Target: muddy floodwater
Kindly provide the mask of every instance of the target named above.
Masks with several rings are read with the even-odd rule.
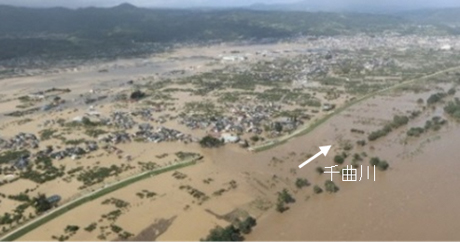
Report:
[[[178,154],[195,153],[204,156],[196,164],[147,178],[83,204],[59,216],[22,236],[19,240],[47,240],[59,238],[68,225],[90,228],[96,223],[99,230],[83,229],[68,239],[73,241],[120,240],[120,235],[114,232],[114,224],[130,234],[127,238],[134,240],[158,240],[162,241],[201,240],[216,226],[224,227],[249,214],[257,219],[257,224],[244,240],[270,241],[305,240],[460,240],[459,220],[460,216],[459,157],[460,123],[444,114],[444,102],[455,100],[455,93],[436,104],[424,105],[431,95],[458,87],[453,83],[441,84],[434,82],[416,92],[390,89],[353,105],[334,115],[312,131],[268,150],[256,153],[231,142],[220,148],[205,148],[194,142],[163,142],[158,144],[139,142],[117,144],[117,153],[95,153],[86,159],[59,160],[69,171],[86,166],[88,170],[94,167],[110,167],[115,164],[129,164],[132,156],[138,164],[138,170],[128,170],[119,177],[108,177],[96,186],[80,188],[84,176],[66,181],[57,179],[35,189],[33,193],[58,194],[67,202],[142,171],[145,162],[162,166],[172,165],[179,158]],[[3,105],[0,114],[6,114],[16,110],[21,103],[18,97],[55,87],[72,89],[64,110],[37,111],[34,118],[21,125],[13,123],[14,117],[2,117],[2,136],[13,137],[18,131],[36,133],[45,120],[73,120],[94,107],[83,100],[86,94],[102,95],[126,94],[138,84],[145,84],[192,75],[226,66],[218,60],[224,52],[223,48],[216,50],[200,49],[205,58],[192,58],[198,51],[183,51],[172,57],[153,57],[147,60],[118,61],[77,70],[68,70],[50,74],[0,80]],[[168,86],[171,97],[155,100],[172,102],[172,107],[142,100],[111,104],[109,98],[97,104],[97,111],[107,114],[119,109],[129,112],[149,105],[164,106],[155,115],[155,127],[164,126],[198,138],[211,134],[209,129],[191,129],[178,121],[184,104],[206,100],[219,103],[219,95],[191,95],[191,91],[196,85],[178,83]],[[331,180],[331,174],[319,174],[316,168],[334,166],[334,157],[345,152],[349,155],[337,170],[350,165],[352,158],[361,157],[357,167],[359,181],[342,181],[341,174],[332,174],[332,179],[340,189],[335,193],[313,193],[313,186],[318,185],[325,190],[325,181]],[[410,116],[408,123],[395,127],[377,140],[369,141],[368,135],[394,121],[394,116]],[[437,130],[425,129],[419,137],[409,137],[407,131],[415,127],[422,127],[435,117],[448,121]],[[278,193],[286,188],[297,201],[285,205],[289,208],[281,213],[276,211]],[[6,184],[1,187],[6,194],[15,194],[20,190],[32,189],[35,183],[22,181],[17,183]],[[62,139],[54,137],[43,144],[59,144],[88,137],[68,129]],[[320,151],[319,146],[333,145],[326,158],[323,154],[301,169],[297,167],[307,159]],[[370,166],[369,161],[373,156],[389,162],[389,170],[382,171]],[[334,111],[322,110],[320,115],[313,115],[307,124],[312,124]],[[339,111],[342,105],[352,100],[343,95],[334,100]],[[295,187],[298,178],[308,179],[309,186],[301,188]],[[8,199],[0,208],[5,209],[13,208],[18,205]],[[111,206],[115,198],[123,201],[124,206]],[[255,134],[248,131],[241,139],[248,139]],[[300,112],[321,111],[310,107]]]
[[[272,210],[258,219],[258,224],[254,230],[246,239],[251,240],[456,240],[460,239],[460,231],[458,227],[460,194],[459,177],[460,168],[458,142],[460,135],[460,125],[452,121],[448,127],[436,133],[429,134],[407,144],[400,142],[405,129],[395,131],[382,140],[372,144],[375,148],[370,153],[368,148],[360,149],[389,161],[391,168],[384,172],[376,170],[376,180],[373,182],[373,169],[370,167],[370,180],[363,174],[362,181],[350,182],[342,182],[340,175],[334,174],[333,179],[341,189],[337,194],[302,195],[296,194],[297,202],[285,212],[281,214]],[[298,154],[303,152],[313,154],[319,151],[317,147],[323,145],[336,145],[339,140],[351,135],[349,131],[353,123],[361,117],[374,115],[369,110],[370,105],[383,117],[393,112],[380,109],[388,104],[383,101],[408,103],[413,97],[395,100],[384,97],[379,97],[374,100],[370,100],[357,105],[350,111],[338,115],[306,136],[294,139],[283,145],[262,153],[250,154],[224,149],[213,151],[214,161],[235,172],[263,173],[268,176],[284,173],[287,177],[291,168],[296,168],[303,160],[285,160],[280,173],[278,168],[268,167],[268,161],[274,156],[279,157],[294,152]],[[306,177],[314,184],[322,185],[325,178],[330,178],[330,174],[319,175],[313,170],[318,166],[328,166],[333,165],[334,150],[326,158],[320,157],[297,172],[296,177]],[[370,166],[366,159],[362,167]],[[440,113],[437,109],[431,113]],[[358,109],[367,112],[356,112]]]

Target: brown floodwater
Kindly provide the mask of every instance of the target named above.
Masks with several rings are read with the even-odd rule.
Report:
[[[460,126],[454,121],[437,133],[428,133],[404,145],[406,127],[396,130],[386,137],[372,143],[373,149],[369,146],[354,151],[364,151],[373,156],[377,156],[388,161],[391,168],[384,172],[376,170],[376,181],[373,181],[373,168],[370,169],[370,180],[366,180],[363,173],[363,181],[349,182],[342,182],[339,175],[334,174],[334,180],[340,188],[339,193],[314,195],[308,192],[294,194],[297,201],[289,210],[281,214],[272,210],[258,219],[258,224],[247,240],[460,240],[459,220],[460,216],[460,197],[459,176],[460,168],[458,144],[460,133]],[[377,97],[357,105],[352,110],[338,115],[306,136],[294,139],[283,145],[262,153],[250,154],[229,149],[211,150],[214,161],[234,172],[250,172],[265,173],[269,176],[275,174],[279,176],[306,177],[314,184],[323,185],[324,180],[331,178],[329,174],[321,176],[313,172],[316,166],[329,166],[333,164],[332,158],[339,142],[346,139],[355,140],[349,131],[351,127],[359,126],[366,127],[356,120],[372,117],[377,117],[365,131],[374,130],[377,125],[373,124],[386,116],[389,121],[394,113],[411,110],[415,107],[412,94],[402,97]],[[292,152],[299,154],[303,152],[313,154],[319,151],[317,147],[323,145],[333,145],[331,153],[326,158],[322,156],[300,170],[296,166],[302,162],[287,161],[283,163],[283,169],[267,166],[272,156],[281,157]],[[427,110],[426,116],[439,115],[439,110]],[[289,172],[291,168],[297,168],[297,176],[292,176]],[[364,168],[369,165],[368,158],[363,163]]]
[[[250,235],[245,236],[247,240],[460,240],[458,220],[460,216],[460,189],[458,185],[460,168],[458,142],[460,135],[460,126],[451,120],[449,125],[438,132],[423,134],[420,138],[408,140],[405,134],[407,127],[401,128],[363,148],[355,147],[354,152],[365,152],[372,156],[377,156],[388,161],[391,167],[387,172],[376,171],[376,181],[373,181],[373,168],[369,179],[355,182],[342,182],[339,175],[334,175],[334,180],[341,190],[335,194],[313,194],[311,187],[293,193],[297,201],[282,215],[272,208],[257,219],[258,224]],[[351,128],[373,131],[379,128],[395,114],[401,114],[420,109],[415,102],[420,97],[427,98],[430,93],[406,94],[402,96],[381,96],[367,100],[334,117],[307,135],[293,139],[282,145],[264,152],[252,153],[233,144],[219,149],[201,150],[207,161],[215,164],[187,168],[194,182],[203,186],[201,180],[212,173],[221,184],[233,178],[239,183],[251,183],[253,191],[243,184],[237,194],[242,198],[222,198],[211,201],[206,207],[222,214],[250,200],[246,195],[255,197],[266,196],[274,201],[277,192],[283,186],[295,191],[294,182],[297,177],[305,177],[313,184],[318,184],[323,187],[324,181],[330,178],[328,174],[318,175],[314,168],[333,165],[333,158],[343,142],[349,140],[353,143],[367,136],[349,133]],[[192,213],[182,212],[186,195],[177,195],[178,191],[169,191],[174,181],[164,182],[166,175],[152,179],[158,179],[157,190],[163,189],[168,199],[159,200],[159,204],[151,205],[149,212],[156,208],[157,213],[144,217],[145,210],[137,208],[129,218],[143,218],[135,223],[128,219],[119,219],[121,223],[133,232],[147,227],[149,222],[161,215],[166,219],[178,215],[171,228],[160,239],[197,239],[215,224],[215,220],[201,209],[192,209]],[[50,239],[48,230],[65,221],[73,221],[73,216],[80,215],[79,220],[88,223],[89,208],[100,209],[99,203],[88,203],[33,231],[24,238]],[[327,157],[321,156],[303,168],[297,169],[307,154],[316,154],[323,145],[333,145]],[[443,114],[442,108],[429,109],[409,125],[420,126],[431,116]],[[143,182],[109,195],[123,197],[129,195],[135,198],[133,188],[152,181],[148,179]],[[184,146],[157,145],[158,152],[174,152]],[[269,182],[275,174],[286,182],[273,188]],[[191,222],[203,227],[197,232],[183,227]],[[261,184],[256,184],[251,180],[241,178],[256,177]],[[272,163],[274,156],[280,161],[276,164]],[[369,157],[362,164],[367,167]],[[47,237],[33,236],[46,234]],[[198,149],[195,145],[190,151]],[[175,199],[177,203],[169,203]],[[99,217],[95,215],[94,221]]]

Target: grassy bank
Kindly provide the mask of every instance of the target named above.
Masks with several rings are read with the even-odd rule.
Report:
[[[377,95],[409,85],[419,81],[425,80],[427,79],[443,73],[460,69],[460,67],[453,67],[417,78],[409,80],[381,90],[371,93],[349,102],[336,109],[332,113],[328,114],[320,119],[315,121],[311,124],[304,127],[292,133],[278,139],[269,141],[267,143],[254,147],[250,147],[249,150],[255,152],[259,152],[264,151],[285,143],[289,140],[293,138],[301,136],[309,133],[327,121],[334,116],[342,112],[352,106]]]

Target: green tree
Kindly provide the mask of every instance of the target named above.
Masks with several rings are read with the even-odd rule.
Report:
[[[223,145],[224,144],[222,140],[218,139],[208,135],[208,136],[203,137],[201,141],[199,142],[202,147],[206,148],[210,148],[219,147]]]
[[[297,178],[295,184],[298,189],[300,189],[304,187],[309,186],[310,184],[307,179]]]
[[[145,97],[146,96],[145,93],[144,93],[141,91],[139,90],[135,90],[137,91],[132,92],[130,96],[131,99],[134,100],[139,100]]]
[[[378,169],[383,171],[388,169],[389,165],[387,161],[380,161],[377,166]]]
[[[287,189],[284,189],[280,192],[278,192],[278,201],[281,201],[285,203],[294,203],[295,201],[295,200],[292,196],[288,191]]]
[[[374,157],[370,159],[370,165],[375,166],[376,166],[380,163],[380,159],[378,157]]]
[[[331,193],[335,193],[335,192],[339,191],[338,185],[337,187],[334,182],[330,180],[327,180],[325,183],[325,190]]]
[[[282,132],[283,128],[282,124],[280,122],[276,122],[275,125],[275,127],[274,128],[276,132]]]
[[[343,164],[345,160],[344,157],[343,157],[340,155],[336,155],[334,158],[334,162],[338,164]]]
[[[316,184],[313,188],[314,193],[317,194],[322,193],[323,189],[322,191],[322,188],[317,185]]]
[[[276,205],[276,211],[280,212],[281,213],[282,213],[287,210],[289,209],[286,205],[285,207],[285,203],[281,201],[278,201]]]
[[[324,173],[324,169],[323,168],[318,166],[317,168],[316,166],[316,170],[319,174],[323,174]]]
[[[243,233],[245,234],[249,234],[252,230],[252,226],[253,228],[256,224],[256,219],[250,216],[248,216],[244,221],[240,222],[239,226],[239,230]]]
[[[232,226],[234,225],[230,225],[224,228],[220,227],[217,227],[211,230],[209,235],[204,239],[201,240],[204,241],[243,241],[244,238],[241,235],[240,231]]]
[[[32,203],[35,209],[36,209],[36,213],[39,214],[44,212],[52,208],[52,204],[49,202],[44,194],[38,194],[38,196],[34,198],[33,197]]]

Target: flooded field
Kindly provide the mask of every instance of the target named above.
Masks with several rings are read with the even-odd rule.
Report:
[[[7,218],[12,209],[23,208],[12,226],[2,225],[4,235],[21,226],[47,217],[48,212],[36,213],[31,201],[42,194],[59,196],[62,200],[52,212],[85,196],[110,189],[115,184],[147,172],[174,166],[190,156],[203,157],[196,164],[153,175],[84,203],[21,235],[18,240],[199,240],[205,238],[211,229],[237,223],[250,216],[257,220],[257,224],[245,238],[251,240],[452,240],[460,238],[456,223],[460,213],[457,205],[458,187],[456,138],[460,133],[460,127],[456,110],[460,106],[456,68],[452,63],[444,69],[431,72],[421,69],[402,78],[392,75],[383,76],[380,69],[368,77],[361,73],[350,79],[345,74],[326,76],[319,74],[312,80],[306,80],[305,74],[312,59],[318,59],[337,73],[342,71],[335,61],[329,62],[329,53],[294,51],[302,45],[278,44],[257,46],[220,46],[209,48],[184,49],[143,60],[122,60],[58,73],[2,80],[0,113],[15,115],[2,116],[1,134],[5,149],[0,153],[6,157],[2,168],[4,182],[0,187],[0,195],[8,199],[0,204],[0,214]],[[23,162],[29,156],[13,153],[29,149],[33,160],[28,168],[9,168],[18,164],[7,160],[10,156]],[[320,151],[318,146],[333,145],[327,157],[320,156],[301,170],[297,166]],[[349,165],[355,168],[360,181],[342,181],[341,171]],[[249,60],[228,62],[222,57],[232,53],[245,53]],[[252,152],[253,148],[272,142],[276,144],[260,152]],[[283,193],[293,197],[288,202],[282,201]],[[331,166],[336,166],[332,175],[326,173]],[[56,106],[50,107],[45,103],[51,99]],[[209,145],[205,138],[213,140],[217,145]]]

